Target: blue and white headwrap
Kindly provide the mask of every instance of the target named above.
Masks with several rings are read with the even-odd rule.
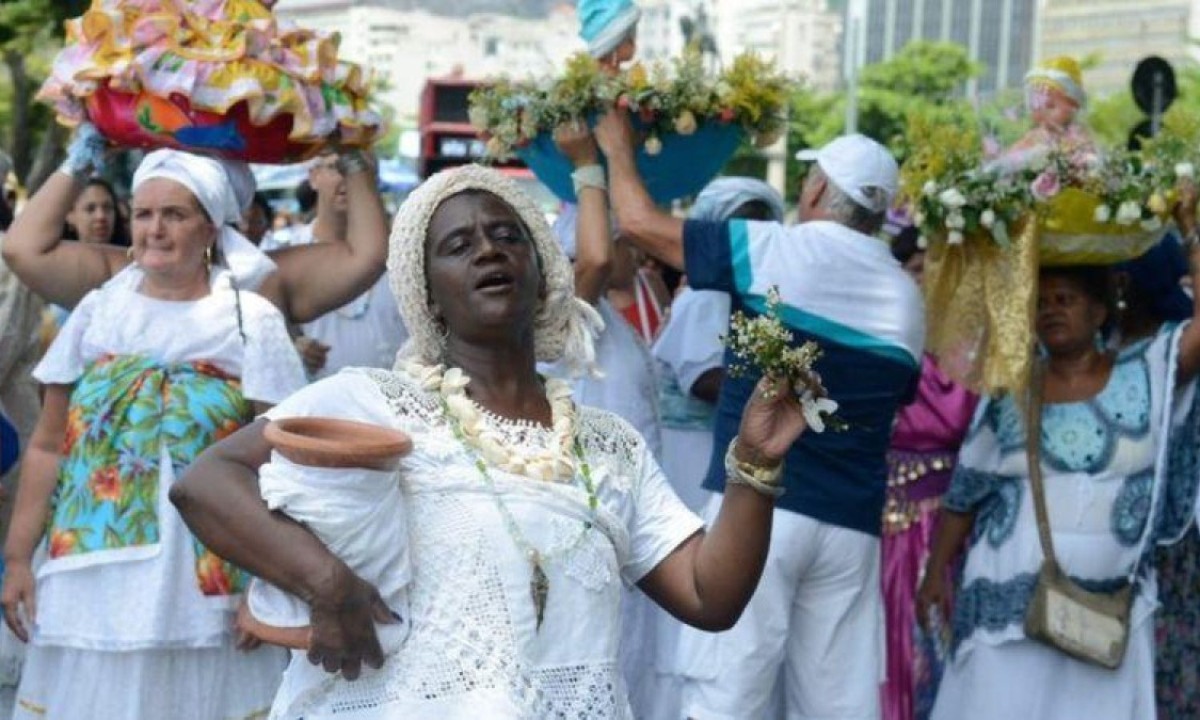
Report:
[[[577,12],[581,25],[580,35],[587,44],[588,52],[593,58],[600,59],[610,54],[627,38],[633,33],[635,27],[641,16],[641,12],[631,0],[578,0]]]
[[[756,201],[765,204],[770,210],[773,220],[783,222],[785,211],[783,199],[775,189],[761,180],[745,177],[720,177],[710,182],[697,197],[688,215],[690,219],[714,221],[724,221],[745,204]]]

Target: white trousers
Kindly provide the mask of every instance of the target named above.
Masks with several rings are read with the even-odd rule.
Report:
[[[759,586],[735,628],[723,633],[708,633],[684,626],[675,650],[675,671],[684,677],[681,715],[696,720],[773,720],[771,692],[778,678],[782,678],[787,720],[878,720],[880,713],[880,685],[885,669],[879,539],[867,534],[822,523],[799,514],[776,509],[768,557]],[[703,513],[708,524],[716,517],[723,495],[713,494]]]

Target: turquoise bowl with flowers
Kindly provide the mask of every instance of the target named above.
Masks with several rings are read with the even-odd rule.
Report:
[[[741,126],[715,121],[699,123],[693,133],[685,135],[674,132],[665,132],[656,136],[661,146],[655,155],[647,151],[647,140],[643,141],[636,153],[636,164],[648,193],[657,204],[663,205],[677,199],[696,195],[716,176],[733,155],[745,136]],[[551,132],[542,132],[527,145],[516,149],[516,154],[555,195],[564,201],[575,203],[576,199],[571,175],[573,168],[570,160],[557,149]],[[645,127],[635,115],[632,119],[635,131],[644,132]]]

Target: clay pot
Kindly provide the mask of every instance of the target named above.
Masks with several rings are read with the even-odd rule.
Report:
[[[256,638],[264,643],[294,649],[307,650],[311,643],[311,626],[289,627],[280,627],[264,624],[257,620],[249,610],[248,605],[243,601],[238,608],[236,618],[237,628]]]
[[[401,458],[412,450],[412,441],[407,435],[399,431],[375,425],[340,419],[317,417],[295,417],[269,422],[264,432],[264,439],[287,459],[296,464],[311,467],[340,468],[359,468],[385,471],[396,470]]]

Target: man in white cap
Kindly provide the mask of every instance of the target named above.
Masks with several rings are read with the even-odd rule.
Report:
[[[632,159],[636,143],[626,113],[609,113],[595,131],[608,160],[610,194],[621,226],[649,253],[686,272],[692,287],[729,292],[733,309],[753,317],[765,312],[768,288],[779,288],[781,316],[798,343],[817,341],[825,354],[816,366],[848,429],[806,433],[789,451],[783,467],[785,494],[778,500],[766,566],[756,594],[733,630],[716,635],[684,628],[677,654],[683,678],[682,714],[695,720],[757,720],[768,717],[772,686],[782,677],[788,719],[878,720],[884,649],[880,589],[879,536],[886,481],[885,455],[895,410],[912,399],[925,337],[922,304],[917,287],[875,236],[897,189],[898,166],[885,148],[861,135],[845,136],[799,159],[813,162],[798,199],[801,224],[790,227],[774,222],[678,220],[656,208],[646,191]],[[704,487],[720,494],[731,463],[741,472],[769,471],[758,458],[725,456],[757,377],[727,377],[719,394],[713,450]],[[704,512],[713,521],[723,496],[714,494]]]

